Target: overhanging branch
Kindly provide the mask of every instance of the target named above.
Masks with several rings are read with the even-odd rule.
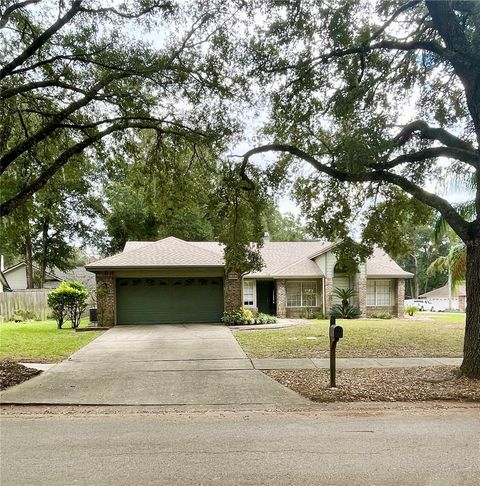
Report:
[[[385,182],[393,184],[399,187],[423,203],[435,209],[441,213],[448,223],[462,239],[466,240],[469,236],[469,223],[465,221],[448,201],[432,193],[427,192],[419,186],[402,176],[383,170],[375,170],[368,172],[352,173],[332,167],[321,162],[311,155],[304,151],[296,147],[286,144],[269,144],[252,149],[244,154],[240,170],[241,177],[245,175],[249,160],[254,155],[262,153],[274,151],[288,153],[305,161],[311,164],[316,170],[340,181],[353,183],[358,182]]]
[[[168,133],[178,135],[184,134],[179,130],[161,128],[161,121],[152,119],[150,120],[126,120],[115,123],[101,131],[98,131],[70,147],[57,157],[54,162],[44,169],[35,180],[20,190],[18,194],[1,204],[0,209],[1,217],[6,216],[37,191],[46,185],[52,176],[56,174],[72,157],[79,154],[84,150],[98,142],[105,137],[113,133],[131,128],[140,129],[153,129],[163,133]]]

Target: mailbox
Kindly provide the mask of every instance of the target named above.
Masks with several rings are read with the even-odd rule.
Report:
[[[334,326],[330,326],[330,338],[336,341],[337,341],[341,338],[343,338],[343,327],[336,325],[332,325]]]

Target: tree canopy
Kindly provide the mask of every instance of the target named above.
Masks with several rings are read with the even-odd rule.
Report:
[[[208,42],[213,45],[226,26],[212,23],[212,11],[199,1],[188,6],[188,14],[169,0],[128,0],[113,7],[110,2],[99,0],[76,0],[65,2],[50,0],[29,0],[25,2],[8,1],[1,13],[0,30],[4,47],[0,56],[0,173],[2,177],[1,215],[7,215],[41,189],[67,163],[74,163],[83,152],[96,160],[99,169],[109,168],[113,147],[125,142],[124,136],[145,129],[155,130],[160,136],[179,135],[193,145],[203,143],[213,146],[230,132],[229,114],[224,105],[232,95],[230,78],[221,75],[228,67],[229,57],[205,53],[204,45]]]
[[[270,117],[264,132],[271,140],[244,153],[242,172],[246,179],[252,165],[251,158],[257,154],[274,151],[282,154],[281,164],[287,176],[293,176],[292,165],[295,161],[307,162],[313,169],[304,177],[295,177],[296,194],[304,212],[315,224],[319,232],[348,242],[363,259],[375,241],[386,247],[393,242],[402,243],[402,225],[396,224],[408,215],[415,215],[419,224],[425,223],[432,209],[438,211],[467,247],[467,318],[463,372],[480,376],[480,197],[480,186],[475,186],[475,213],[467,220],[452,203],[426,187],[449,177],[480,180],[480,6],[479,2],[414,0],[338,1],[331,5],[308,0],[303,2],[260,2],[253,7],[260,19],[254,34],[245,48],[253,65],[252,71],[269,96]],[[357,246],[351,230],[357,230],[363,245]]]

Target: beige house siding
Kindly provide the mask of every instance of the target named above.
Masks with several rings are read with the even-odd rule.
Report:
[[[26,274],[24,264],[4,274],[11,289],[14,290],[23,290],[27,288]]]

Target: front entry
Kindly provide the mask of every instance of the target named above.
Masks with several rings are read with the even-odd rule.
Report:
[[[259,312],[274,315],[276,310],[275,295],[275,283],[272,279],[271,281],[265,280],[256,280],[257,300],[257,307]]]

